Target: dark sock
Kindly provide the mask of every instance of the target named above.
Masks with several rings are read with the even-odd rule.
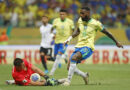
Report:
[[[41,56],[41,60],[44,68],[46,69],[44,70],[48,70],[47,67],[45,59],[45,56]]]

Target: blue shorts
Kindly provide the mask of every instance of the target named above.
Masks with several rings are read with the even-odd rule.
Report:
[[[87,47],[82,47],[80,48],[76,48],[74,52],[72,54],[70,58],[71,63],[72,62],[76,62],[73,60],[72,61],[72,56],[76,54],[78,52],[79,52],[83,55],[82,56],[81,60],[79,60],[75,63],[81,63],[82,60],[86,60],[89,56],[91,56],[93,52],[91,48]]]
[[[65,48],[63,44],[64,43],[58,43],[60,44],[55,44],[54,49],[54,55],[57,55],[59,53],[57,52],[62,52],[64,54],[66,50],[66,49],[68,46],[66,43]]]

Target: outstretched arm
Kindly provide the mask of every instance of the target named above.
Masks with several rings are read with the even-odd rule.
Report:
[[[46,85],[46,81],[40,81],[36,82],[30,81],[29,86],[45,86]]]
[[[114,38],[112,34],[105,29],[101,32],[103,33],[113,40],[116,44],[117,47],[122,48],[124,47]]]
[[[45,75],[43,71],[36,67],[37,66],[32,65],[32,70],[37,73],[41,76],[45,78],[46,80],[50,77],[46,75]]]
[[[32,70],[37,73],[39,74],[39,75],[44,77],[44,75],[45,75],[43,71],[36,67],[37,66],[32,65]]]
[[[64,45],[68,43],[68,41],[69,43],[71,39],[74,38],[80,34],[80,31],[78,27],[72,34],[64,43]]]

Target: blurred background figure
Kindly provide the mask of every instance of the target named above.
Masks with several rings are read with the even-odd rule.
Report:
[[[0,36],[0,45],[8,45],[8,36],[6,35],[6,31],[3,31]]]
[[[60,9],[67,8],[69,15],[68,13],[69,18],[73,19],[76,23],[76,21],[78,18],[78,16],[79,8],[85,5],[85,6],[89,6],[93,11],[91,13],[93,18],[98,19],[104,23],[102,24],[104,24],[109,27],[115,27],[119,28],[121,27],[125,27],[129,26],[130,22],[130,18],[129,20],[130,14],[130,1],[128,0],[23,0],[19,2],[19,0],[1,0],[0,5],[0,18],[2,17],[4,18],[0,19],[0,25],[5,26],[6,26],[9,21],[14,22],[13,25],[13,26],[18,27],[24,27],[37,26],[41,26],[38,24],[38,20],[39,22],[41,15],[42,17],[44,13],[48,14],[48,15],[52,20],[58,16],[58,13]]]
[[[54,35],[51,30],[52,26],[52,25],[48,23],[49,19],[48,17],[44,15],[43,17],[42,15],[42,25],[40,27],[40,32],[42,37],[41,41],[40,54],[41,59],[43,67],[44,67],[45,71],[43,71],[47,74],[49,72],[47,66],[47,60],[51,60],[54,61],[53,57],[52,56],[52,44],[51,43],[53,40]]]

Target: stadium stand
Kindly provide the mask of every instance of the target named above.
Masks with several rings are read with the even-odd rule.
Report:
[[[73,19],[75,22],[78,18],[78,16],[79,8],[85,5],[91,7],[92,11],[92,17],[98,19],[104,24],[109,27],[116,27],[120,28],[122,27],[126,27],[130,25],[130,1],[128,0],[21,0],[19,3],[19,0],[0,0],[4,2],[0,2],[0,26],[6,26],[10,23],[15,27],[30,27],[37,26],[41,25],[40,18],[44,14],[48,15],[51,19],[52,20],[59,15],[58,14],[58,13],[61,8],[67,8],[69,17]]]

